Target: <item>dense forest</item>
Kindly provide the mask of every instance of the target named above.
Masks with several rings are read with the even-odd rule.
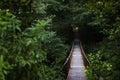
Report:
[[[120,80],[120,42],[120,0],[0,0],[0,80],[65,80],[66,76],[64,69],[60,72],[62,66],[64,62],[70,51],[71,46],[74,39],[74,31],[76,27],[79,27],[79,37],[83,45],[86,54],[90,61],[90,66],[87,67],[86,72],[88,80],[97,80],[101,76],[106,80]]]

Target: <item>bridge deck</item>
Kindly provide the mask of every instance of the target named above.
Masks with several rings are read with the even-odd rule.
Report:
[[[76,44],[74,46],[71,62],[70,64],[70,68],[68,74],[67,80],[87,80],[86,77],[85,71],[85,67],[83,61],[81,52],[80,47],[80,45]]]

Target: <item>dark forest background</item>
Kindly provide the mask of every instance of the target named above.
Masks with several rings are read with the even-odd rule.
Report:
[[[71,46],[74,39],[75,28],[79,26],[79,37],[83,45],[85,51],[91,63],[91,65],[87,67],[86,71],[88,80],[98,80],[100,75],[106,79],[104,80],[120,80],[120,75],[119,77],[120,71],[120,33],[120,0],[1,0],[0,3],[0,80],[65,80],[65,75],[64,71],[57,76],[59,71],[70,51]]]

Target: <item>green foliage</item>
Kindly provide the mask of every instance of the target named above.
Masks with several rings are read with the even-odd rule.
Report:
[[[100,78],[101,76],[107,79],[108,80],[110,80],[110,76],[109,76],[112,72],[112,65],[110,63],[106,62],[103,61],[103,56],[100,54],[103,52],[98,51],[97,53],[93,54],[94,53],[89,54],[89,58],[91,62],[90,66],[88,67],[86,72],[89,80],[96,80]]]
[[[90,79],[91,80],[93,80],[92,76],[98,77],[101,76],[105,78],[107,80],[114,79],[119,80],[120,77],[118,77],[119,71],[120,73],[119,66],[119,60],[120,56],[119,58],[120,47],[118,42],[116,41],[114,41],[110,42],[112,41],[107,42],[106,40],[102,42],[97,45],[99,47],[97,47],[93,50],[91,54],[89,54],[89,58],[91,62],[90,68],[89,66],[88,69],[87,73]]]
[[[12,68],[11,67],[9,63],[4,61],[3,55],[0,55],[0,80],[5,80],[5,75],[9,74],[8,73],[8,70]]]
[[[37,19],[42,19],[48,16],[46,16],[46,11],[45,10],[47,9],[48,3],[44,3],[46,2],[43,0],[33,0],[35,1],[31,0],[2,0],[1,2],[0,0],[0,5],[2,10],[5,10],[10,9],[8,10],[18,18],[21,20],[21,24],[19,25],[21,25],[21,29],[24,30],[24,28],[31,26],[31,24],[36,22]]]
[[[20,26],[21,22],[21,21],[16,18],[18,17],[16,17],[8,11],[4,10],[0,10],[0,50],[1,54],[0,61],[0,75],[2,79],[3,80],[10,80],[8,79],[15,80],[54,80],[55,73],[56,75],[58,71],[58,65],[59,67],[64,59],[65,58],[61,56],[64,56],[67,49],[67,46],[63,44],[63,43],[59,37],[57,37],[55,32],[51,31],[46,31],[44,28],[48,26],[50,26],[51,19],[50,18],[46,18],[42,20],[38,20],[36,23],[31,26],[27,28],[23,31]],[[13,68],[10,69],[9,67],[6,67],[5,63],[6,63]],[[4,60],[3,62],[3,58],[4,56]],[[54,66],[53,64],[54,62]]]
[[[119,70],[119,62],[120,44],[119,46],[120,38],[120,30],[119,15],[120,17],[119,10],[119,6],[120,1],[114,0],[116,1],[110,1],[112,0],[106,1],[98,0],[100,1],[92,0],[88,0],[85,4],[87,11],[85,11],[90,13],[86,15],[88,15],[90,19],[87,24],[90,26],[96,27],[100,34],[101,33],[102,33],[104,38],[103,39],[99,44],[96,44],[96,45],[89,55],[89,60],[90,58],[91,64],[89,68],[88,66],[88,70],[87,72],[90,79],[91,80],[95,80],[100,76],[104,77],[107,80],[119,80],[120,78],[118,75],[120,71]],[[91,76],[95,76],[94,78]]]

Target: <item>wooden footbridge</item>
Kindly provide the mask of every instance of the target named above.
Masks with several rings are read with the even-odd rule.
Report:
[[[68,70],[67,79],[65,80],[88,80],[86,74],[85,70],[86,66],[89,66],[90,64],[90,63],[85,53],[84,52],[83,48],[79,40],[80,39],[75,39],[73,43],[71,51],[68,58],[67,58],[66,62]],[[104,78],[100,77],[99,80],[104,80]]]
[[[78,29],[76,29],[75,38],[75,39],[72,46],[71,51],[68,57],[63,65],[61,69],[62,71],[62,68],[66,65],[68,70],[67,71],[67,76],[66,80],[88,80],[86,75],[85,68],[90,65],[90,63],[85,53],[84,52],[83,48],[78,36]],[[104,80],[104,78],[100,77],[99,80]]]
[[[72,47],[71,51],[69,55],[68,63],[67,63],[69,68],[67,78],[67,80],[87,80],[86,73],[85,72],[85,68],[88,64],[89,66],[89,62],[84,52],[79,40],[77,39],[75,39],[75,40]]]

